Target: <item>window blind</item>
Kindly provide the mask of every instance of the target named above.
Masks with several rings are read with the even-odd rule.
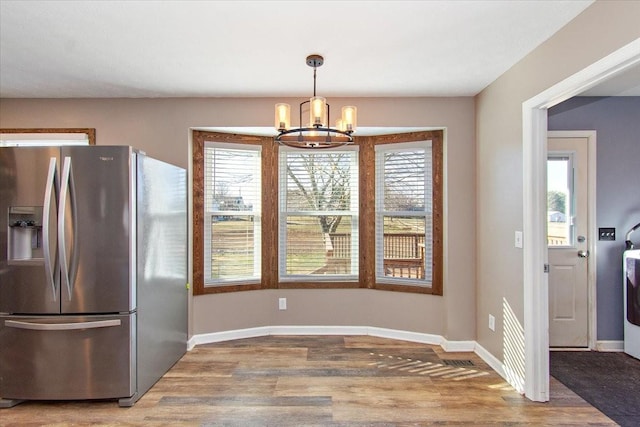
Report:
[[[376,146],[376,277],[385,281],[427,286],[432,282],[432,220],[433,214],[432,191],[432,168],[431,141]]]
[[[204,179],[205,217],[204,245],[205,257],[205,285],[212,286],[238,282],[254,283],[260,280],[261,274],[261,151],[260,147],[224,143],[206,142],[204,150],[205,175]]]
[[[280,182],[279,245],[281,280],[335,280],[339,277],[346,280],[357,280],[358,268],[358,173],[357,150],[339,150],[312,152],[286,149],[282,148],[280,153],[279,178]]]

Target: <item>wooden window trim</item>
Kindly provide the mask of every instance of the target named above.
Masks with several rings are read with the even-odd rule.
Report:
[[[200,131],[194,130],[192,139],[193,157],[192,162],[193,180],[193,275],[194,295],[199,295],[262,289],[327,289],[366,288],[379,290],[439,295],[443,293],[443,130],[426,131],[354,138],[359,148],[359,184],[360,188],[359,213],[359,258],[359,281],[304,282],[278,281],[278,147],[271,137]],[[375,218],[375,145],[419,141],[432,140],[433,202],[433,274],[431,287],[397,284],[377,283],[375,275],[375,221],[363,221],[362,218]],[[220,142],[262,145],[262,277],[260,283],[219,286],[204,286],[204,145],[206,140]]]
[[[432,177],[433,223],[432,286],[428,287],[406,284],[391,284],[376,281],[375,268],[375,221],[360,221],[360,250],[361,280],[364,280],[368,288],[379,290],[438,295],[443,295],[443,148],[443,130],[414,132],[384,135],[356,138],[360,144],[361,176],[366,178],[360,180],[361,201],[360,218],[375,218],[375,145],[432,140]]]
[[[277,253],[268,246],[275,234],[277,238],[277,213],[273,213],[277,205],[277,180],[273,183],[272,174],[270,168],[277,167],[277,151],[273,145],[273,138],[258,136],[201,131],[194,130],[192,136],[192,176],[193,214],[193,279],[194,295],[198,295],[272,288],[277,284]],[[262,146],[262,186],[263,190],[262,199],[262,266],[261,283],[235,284],[216,286],[205,286],[204,275],[204,197],[205,189],[204,180],[205,166],[204,151],[205,141],[211,141]]]

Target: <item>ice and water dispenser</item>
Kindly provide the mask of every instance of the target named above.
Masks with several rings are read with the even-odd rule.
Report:
[[[26,261],[30,260],[43,259],[42,240],[42,217],[43,210],[41,206],[13,206],[9,208],[8,223],[8,261]]]

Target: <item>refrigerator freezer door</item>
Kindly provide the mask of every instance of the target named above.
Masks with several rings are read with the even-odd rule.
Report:
[[[135,392],[135,362],[136,358],[135,335],[136,314],[112,316],[60,316],[56,317],[14,316],[0,316],[0,397],[7,399],[26,399],[63,400],[119,398],[132,396]]]
[[[59,147],[1,147],[0,153],[0,312],[30,314],[52,314],[60,312],[59,275],[56,250],[57,246],[56,217],[59,169]]]
[[[62,273],[62,283],[61,312],[70,314],[91,313],[118,313],[129,312],[135,309],[135,266],[136,254],[134,249],[135,235],[135,161],[131,148],[126,146],[92,146],[88,147],[63,147],[61,151],[62,164],[59,218],[60,259]]]

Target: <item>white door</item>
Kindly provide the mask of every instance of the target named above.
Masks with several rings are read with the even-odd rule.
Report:
[[[585,136],[571,138],[548,138],[547,180],[548,200],[548,213],[547,232],[549,267],[549,347],[589,347],[589,302],[588,271],[589,244],[588,239],[588,140]]]

